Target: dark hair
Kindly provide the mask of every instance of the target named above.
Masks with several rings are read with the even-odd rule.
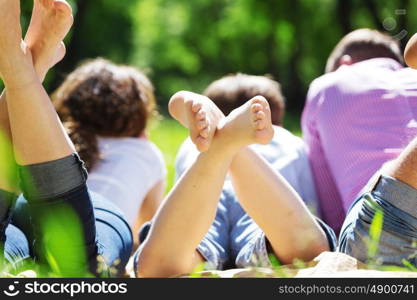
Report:
[[[381,57],[391,58],[401,63],[403,62],[400,46],[398,41],[397,41],[390,36],[376,30],[366,29],[358,29],[348,34],[340,41],[331,54],[327,62],[326,68],[326,72],[332,72],[336,70],[340,67],[340,59],[345,55],[350,55],[354,62],[358,62],[374,58],[383,58]]]
[[[236,74],[224,77],[214,82],[205,90],[204,95],[211,99],[225,115],[228,115],[231,111],[240,106],[255,96],[262,96],[266,98],[270,105],[272,117],[272,124],[282,126],[285,109],[285,100],[279,83],[265,76],[257,76],[242,74]]]
[[[142,73],[134,68],[126,66],[118,66],[102,58],[86,62],[71,73],[57,90],[52,97],[57,111],[73,142],[78,152],[89,170],[93,168],[100,156],[97,138],[101,136],[108,137],[139,137],[145,131],[149,118],[155,111],[155,104],[154,89],[149,79]]]

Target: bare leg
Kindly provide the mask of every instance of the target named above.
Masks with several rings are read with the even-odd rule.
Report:
[[[72,154],[75,150],[62,125],[57,116],[48,96],[43,88],[35,71],[30,53],[22,43],[20,21],[20,2],[14,1],[0,0],[0,73],[5,83],[10,123],[16,160],[19,164],[26,165],[44,162],[59,159]]]
[[[266,143],[265,138],[269,135],[264,118],[252,109],[256,102],[250,101],[223,120],[209,149],[205,152],[200,154],[194,164],[185,172],[159,209],[150,233],[139,255],[139,277],[165,277],[188,273],[194,269],[198,261],[196,249],[208,231],[215,217],[217,206],[227,173],[234,156],[242,147],[254,143]]]
[[[242,206],[248,214],[259,226],[265,234],[280,262],[286,264],[292,263],[294,259],[301,259],[305,261],[309,261],[324,251],[329,251],[329,244],[325,234],[299,196],[283,177],[279,174],[262,158],[255,152],[249,148],[245,148],[236,155],[231,166],[231,173],[234,189]]]
[[[33,55],[33,62],[35,66],[35,70],[42,82],[48,70],[48,69],[60,61],[65,56],[65,47],[59,39],[67,34],[72,23],[72,19],[71,7],[63,0],[55,1],[56,4],[44,3],[39,0],[35,0],[33,13],[26,40],[30,45],[29,47]],[[11,147],[12,143],[8,111],[6,100],[6,94],[3,92],[0,97],[0,133],[3,137],[2,144],[3,142],[2,161],[0,173],[5,175],[0,176],[0,189],[18,194],[14,171],[14,154]],[[54,31],[50,30],[54,27]]]
[[[204,96],[197,94],[183,91],[175,94],[171,99],[169,105],[169,110],[171,115],[184,126],[190,130],[190,137],[200,152],[208,151],[220,120],[224,118],[223,114],[211,100]]]

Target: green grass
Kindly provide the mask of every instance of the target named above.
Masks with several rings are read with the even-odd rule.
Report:
[[[162,152],[164,156],[168,171],[167,176],[167,192],[172,188],[175,178],[175,159],[180,146],[188,135],[188,131],[183,127],[178,122],[167,116],[166,115],[163,119],[152,124],[150,134],[150,138],[159,148]],[[285,127],[297,136],[301,136],[300,119],[298,115],[287,113],[284,123]]]

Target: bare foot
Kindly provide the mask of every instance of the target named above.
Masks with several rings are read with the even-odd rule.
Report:
[[[271,120],[271,113],[269,105],[267,101],[264,97],[258,96],[250,100],[240,107],[234,110],[227,116],[219,130],[219,136],[223,141],[232,146],[243,147],[252,144],[268,144],[273,137],[274,133]]]
[[[35,66],[35,68],[38,72],[43,73],[50,68],[63,59],[65,52],[65,47],[62,41],[68,33],[73,23],[72,7],[64,0],[34,0],[34,6],[30,25],[25,40],[32,53]]]
[[[179,92],[172,97],[169,105],[169,109],[172,116],[190,130],[190,138],[200,152],[204,152],[208,150],[210,146],[219,123],[224,117],[223,113],[220,110],[209,98],[201,95],[189,92]]]

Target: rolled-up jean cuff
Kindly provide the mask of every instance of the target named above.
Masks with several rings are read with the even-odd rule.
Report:
[[[18,167],[21,189],[25,197],[29,201],[33,201],[45,199],[52,199],[63,195],[85,184],[87,179],[87,172],[82,161],[78,155],[75,153],[71,155],[58,160],[37,164]]]
[[[388,202],[392,205],[407,213],[413,217],[417,219],[417,189],[401,181],[391,177],[387,176],[381,176],[378,180],[376,184],[373,189],[372,194]]]
[[[197,250],[202,256],[204,258],[206,262],[205,269],[208,270],[222,270],[223,266],[221,262],[220,255],[217,250],[215,246],[208,240],[205,237],[198,246]]]

